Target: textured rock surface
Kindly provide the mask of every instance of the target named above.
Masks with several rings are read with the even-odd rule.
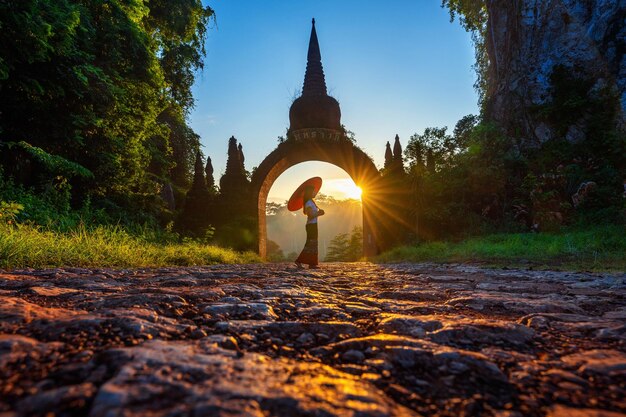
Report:
[[[555,65],[562,65],[571,70],[579,77],[597,80],[591,91],[599,91],[607,86],[619,97],[621,104],[621,126],[626,122],[626,0],[512,0],[508,1],[486,1],[490,16],[487,32],[487,47],[490,61],[488,101],[488,111],[491,117],[509,129],[509,133],[526,141],[528,145],[544,142],[555,135],[553,127],[543,123],[532,109],[551,100],[551,89],[550,76]],[[584,120],[570,125],[565,137],[571,141],[580,140],[584,135]]]
[[[406,265],[384,266],[359,263],[326,265],[319,271],[299,270],[284,264],[145,270],[106,270],[62,269],[0,273],[0,416],[42,415],[75,416],[370,416],[461,415],[510,416],[626,416],[626,276],[482,269],[464,266]]]

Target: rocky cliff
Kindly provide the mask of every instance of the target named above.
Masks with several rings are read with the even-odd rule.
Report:
[[[554,70],[559,67],[575,79],[590,81],[587,95],[593,99],[603,95],[615,98],[605,102],[604,106],[614,106],[616,116],[614,122],[622,130],[626,124],[626,0],[486,0],[489,17],[485,39],[489,61],[488,79],[485,106],[487,116],[501,124],[509,134],[528,146],[536,145],[562,134],[571,142],[583,139],[587,131],[589,114],[568,121],[566,126],[556,127],[554,121],[547,120],[538,109],[554,101]]]

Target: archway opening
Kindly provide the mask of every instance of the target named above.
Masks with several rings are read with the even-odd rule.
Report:
[[[268,194],[272,186],[281,174],[291,167],[304,162],[315,161],[326,162],[341,168],[347,172],[354,182],[365,190],[361,198],[363,215],[363,241],[362,254],[368,257],[375,255],[380,251],[382,240],[378,225],[385,222],[376,221],[374,208],[382,206],[385,195],[385,188],[382,182],[380,173],[369,156],[347,139],[328,137],[328,131],[307,130],[303,136],[309,135],[309,139],[295,137],[282,143],[271,153],[264,160],[254,171],[252,178],[252,189],[257,210],[258,228],[258,241],[259,254],[265,259],[267,251],[266,205]]]
[[[361,189],[346,171],[330,163],[315,161],[308,161],[293,166],[284,171],[273,183],[268,194],[266,206],[267,252],[267,260],[272,261],[293,260],[302,248],[305,240],[304,226],[306,219],[302,212],[289,212],[286,207],[286,202],[294,190],[304,181],[313,176],[321,176],[324,182],[316,201],[319,207],[324,209],[326,213],[319,221],[319,259],[323,261],[328,257],[332,260],[350,261],[359,259],[362,255],[362,242],[363,212],[361,200]]]

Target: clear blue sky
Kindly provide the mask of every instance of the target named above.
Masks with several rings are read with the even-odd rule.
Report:
[[[202,0],[216,11],[216,20],[208,34],[205,68],[198,76],[194,89],[196,106],[190,117],[191,126],[200,135],[204,153],[212,157],[217,182],[225,168],[228,137],[235,136],[243,145],[248,170],[257,165],[276,147],[278,135],[284,135],[289,124],[288,113],[291,102],[300,92],[303,83],[312,16],[315,20],[329,93],[339,101],[342,113],[342,123],[356,135],[357,144],[367,152],[378,166],[382,166],[386,141],[392,141],[397,132],[404,147],[410,136],[430,126],[448,126],[451,130],[458,119],[467,114],[477,113],[477,96],[473,88],[475,76],[471,68],[474,57],[470,37],[457,22],[450,23],[447,9],[441,9],[439,0],[391,0],[384,3],[352,0]],[[344,171],[319,167],[323,172],[313,172],[309,163],[307,169],[292,168],[289,172],[294,184],[315,174],[334,179]],[[282,175],[269,195],[288,197],[293,184],[283,181]]]

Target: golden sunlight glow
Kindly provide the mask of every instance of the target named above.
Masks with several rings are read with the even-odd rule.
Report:
[[[288,169],[276,179],[268,195],[268,201],[272,202],[283,203],[287,200],[296,188],[305,180],[313,176],[320,176],[323,180],[323,185],[319,193],[339,200],[354,199],[358,201],[362,201],[362,195],[361,188],[357,186],[353,180],[346,171],[336,166],[329,163],[316,161],[308,161],[296,165]],[[363,191],[367,194],[372,191],[367,188]],[[368,184],[358,184],[364,186]]]
[[[360,200],[362,195],[362,189],[355,184],[350,178],[343,178],[341,179],[332,179],[326,180],[322,188],[321,192],[325,194],[330,195],[336,198],[343,199],[353,199]]]
[[[363,192],[363,190],[359,187],[355,185],[353,189],[348,192],[348,198],[350,198],[360,200]]]

